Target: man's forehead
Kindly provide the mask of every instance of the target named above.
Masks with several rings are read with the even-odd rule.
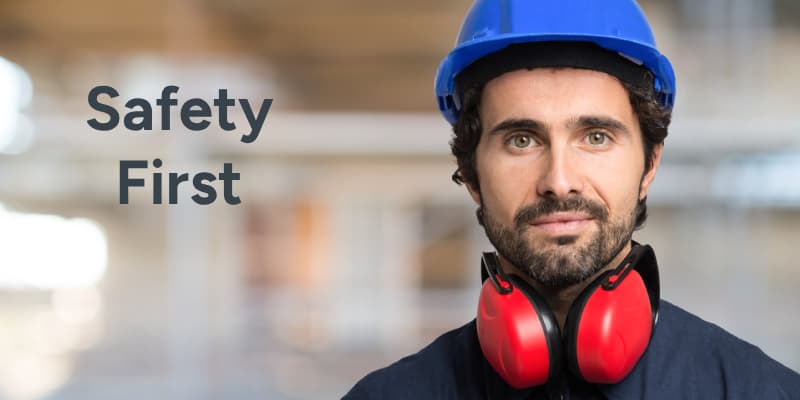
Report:
[[[596,80],[601,80],[610,82],[614,82],[624,89],[621,81],[612,75],[602,71],[591,69],[567,66],[553,66],[551,67],[542,67],[519,69],[514,70],[503,73],[491,79],[486,83],[486,87],[497,85],[497,81],[501,82],[509,80],[520,80],[522,79],[533,80],[549,78],[564,79],[585,79],[590,78]]]
[[[568,67],[546,67],[511,71],[494,78],[487,83],[482,93],[480,112],[481,119],[486,126],[508,118],[535,118],[550,124],[556,123],[565,124],[581,115],[606,115],[630,124],[633,114],[627,90],[617,78],[603,72],[592,70]]]

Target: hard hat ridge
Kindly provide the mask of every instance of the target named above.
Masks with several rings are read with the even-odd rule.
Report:
[[[455,47],[441,63],[437,72],[435,88],[440,111],[452,125],[457,121],[461,106],[456,79],[461,73],[477,60],[517,43],[550,42],[588,42],[620,55],[634,64],[639,64],[651,72],[653,79],[651,84],[663,106],[670,109],[674,103],[675,77],[670,61],[657,50],[651,29],[642,11],[634,0],[476,0],[464,20]]]

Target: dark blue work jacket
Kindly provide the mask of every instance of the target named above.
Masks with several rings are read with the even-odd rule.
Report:
[[[737,338],[715,325],[705,321],[666,301],[661,301],[659,320],[648,348],[631,373],[620,383],[613,385],[587,384],[567,374],[558,382],[525,390],[517,390],[506,384],[484,359],[479,345],[474,321],[441,336],[418,353],[402,359],[387,367],[370,373],[355,385],[345,396],[346,400],[369,399],[579,399],[696,399],[700,400],[721,399],[761,400],[782,399],[800,399],[800,375],[776,362],[756,347]]]

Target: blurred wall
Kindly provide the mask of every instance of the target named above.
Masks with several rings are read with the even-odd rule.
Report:
[[[449,181],[455,166],[448,149],[450,128],[437,113],[431,86],[435,69],[451,45],[469,1],[278,1],[147,0],[133,3],[38,0],[0,3],[0,56],[18,65],[0,65],[0,82],[8,91],[0,140],[0,399],[79,399],[328,398],[340,396],[361,376],[415,350],[473,317],[479,284],[478,255],[490,247],[474,218],[474,206],[464,190]],[[705,1],[642,1],[664,52],[673,60],[678,76],[677,104],[660,171],[649,198],[649,224],[634,237],[655,247],[662,267],[664,297],[758,345],[770,355],[796,370],[800,369],[798,272],[794,243],[800,232],[800,125],[796,118],[800,37],[800,8],[795,1]],[[200,133],[181,128],[175,107],[170,132],[93,131],[85,120],[102,116],[87,106],[87,92],[100,83],[119,89],[118,109],[132,96],[154,100],[165,85],[179,85],[178,99],[213,98],[224,87],[232,98],[275,99],[258,141],[246,145],[216,125]],[[179,205],[153,205],[149,189],[132,189],[130,205],[118,204],[119,160],[163,158],[162,172],[219,172],[227,161],[242,175],[234,187],[243,204],[195,205],[188,186],[179,190]],[[238,108],[231,115],[240,135],[248,123]]]

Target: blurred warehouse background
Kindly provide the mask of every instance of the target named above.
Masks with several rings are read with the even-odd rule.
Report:
[[[340,397],[359,377],[423,346],[440,334],[471,320],[477,302],[479,252],[489,248],[464,189],[449,181],[455,165],[448,152],[449,127],[437,113],[432,86],[435,69],[452,44],[469,1],[283,0],[145,0],[134,2],[32,0],[0,2],[0,328],[0,399],[323,399]],[[646,228],[634,237],[655,247],[662,267],[664,297],[752,342],[793,369],[800,370],[800,270],[797,251],[800,230],[800,3],[794,0],[642,0],[663,51],[672,59],[678,74],[677,104],[662,166],[649,199],[651,215]],[[169,132],[93,131],[85,120],[101,116],[87,106],[87,92],[100,83],[118,88],[122,100],[141,96],[153,102],[165,85],[180,85],[179,99],[215,97],[219,88],[227,88],[231,97],[275,100],[259,139],[250,145],[219,129],[196,133],[176,128]],[[119,160],[166,160],[162,172],[218,171],[229,161],[242,176],[235,186],[243,204],[200,206],[190,200],[191,189],[180,193],[180,205],[152,205],[150,191],[135,188],[129,205],[118,204]],[[231,118],[247,126],[239,109]]]

